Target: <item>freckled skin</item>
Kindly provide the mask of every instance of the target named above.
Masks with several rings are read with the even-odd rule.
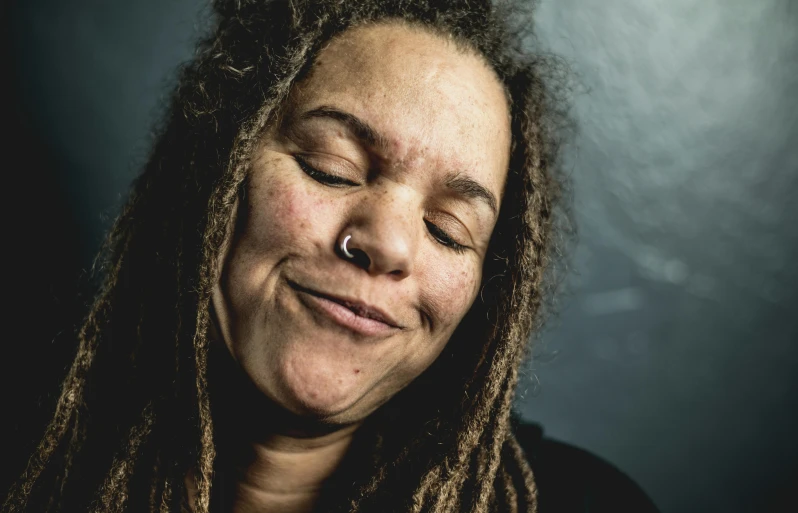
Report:
[[[293,413],[342,424],[360,421],[417,377],[436,359],[478,294],[483,261],[497,215],[482,202],[455,197],[442,186],[446,173],[458,172],[480,182],[500,200],[506,176],[510,140],[507,104],[499,82],[480,58],[460,50],[442,38],[399,25],[378,25],[348,31],[322,50],[308,78],[294,88],[283,121],[269,130],[256,150],[246,191],[246,208],[238,209],[240,231],[230,235],[222,253],[223,273],[213,292],[213,307],[222,341],[261,393]],[[352,297],[386,311],[402,326],[383,337],[369,338],[325,320],[308,309],[291,282],[332,295]],[[384,145],[368,147],[337,120],[305,118],[302,114],[326,105],[360,118],[382,135]],[[304,155],[313,167],[357,184],[334,187],[316,180],[300,167],[295,156]],[[335,251],[347,233],[352,235],[350,248],[362,249],[372,262],[366,270]],[[467,249],[460,253],[442,244],[428,229],[427,220],[440,227]]]

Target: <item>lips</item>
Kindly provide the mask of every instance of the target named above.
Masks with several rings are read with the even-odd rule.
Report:
[[[289,280],[289,286],[306,296],[310,296],[313,307],[321,310],[340,324],[366,334],[376,334],[387,329],[393,330],[404,328],[384,311],[374,306],[353,298],[344,297],[330,294],[305,287]]]

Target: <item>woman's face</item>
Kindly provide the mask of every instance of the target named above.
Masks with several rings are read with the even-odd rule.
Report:
[[[295,86],[281,120],[263,137],[255,154],[235,230],[222,253],[223,271],[212,298],[220,335],[236,361],[263,394],[295,414],[341,424],[360,421],[412,381],[434,361],[474,301],[480,285],[482,266],[501,200],[509,158],[510,136],[508,107],[499,81],[482,60],[438,36],[397,24],[381,24],[350,30],[322,49],[307,79]],[[356,256],[352,260],[339,248],[348,235],[347,249]]]

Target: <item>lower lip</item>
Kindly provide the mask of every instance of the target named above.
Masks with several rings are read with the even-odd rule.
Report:
[[[339,325],[352,331],[365,336],[384,336],[393,333],[397,328],[380,321],[360,316],[356,314],[351,310],[340,304],[331,300],[321,297],[313,295],[303,291],[299,291],[298,294],[304,304],[313,310],[321,313]]]

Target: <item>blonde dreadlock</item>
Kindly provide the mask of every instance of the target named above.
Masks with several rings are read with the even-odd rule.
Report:
[[[505,196],[484,267],[483,291],[437,361],[419,378],[373,414],[361,450],[377,465],[358,465],[354,458],[346,491],[331,492],[329,504],[334,511],[536,512],[536,491],[532,472],[510,426],[513,395],[530,333],[539,325],[546,269],[560,188],[557,163],[559,122],[566,119],[556,91],[557,61],[523,52],[522,33],[509,27],[509,5],[473,0],[437,2],[430,0],[215,0],[218,26],[194,61],[184,68],[154,152],[107,240],[102,267],[106,280],[78,336],[79,348],[62,390],[53,418],[21,478],[4,503],[3,511],[177,512],[186,507],[186,475],[196,476],[195,512],[207,513],[211,506],[215,450],[211,404],[208,390],[210,290],[217,279],[217,259],[245,179],[254,145],[279,110],[293,84],[305,77],[319,49],[334,36],[357,24],[400,21],[441,34],[484,57],[504,85],[511,110],[513,142]],[[398,411],[402,429],[387,429],[386,418],[395,426]]]

